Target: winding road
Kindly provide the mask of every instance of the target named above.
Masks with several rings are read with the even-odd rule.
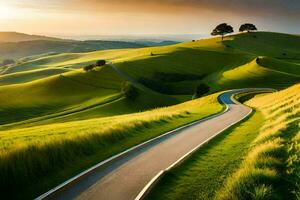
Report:
[[[226,105],[227,109],[221,113],[180,128],[165,134],[164,135],[142,144],[118,155],[101,163],[71,179],[59,186],[39,197],[37,199],[67,199],[110,200],[134,200],[151,180],[161,172],[180,160],[190,152],[199,148],[200,146],[231,126],[239,122],[251,113],[252,109],[237,102],[231,98],[233,94],[249,91],[265,90],[267,89],[242,89],[240,90],[234,90],[226,92],[219,96],[219,100]]]

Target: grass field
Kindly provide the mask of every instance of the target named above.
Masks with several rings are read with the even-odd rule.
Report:
[[[182,164],[165,174],[159,182],[147,197],[146,199],[155,199],[174,200],[179,199],[194,200],[198,199],[202,200],[204,199],[208,200],[213,198],[217,190],[221,188],[227,177],[238,168],[243,158],[250,147],[250,144],[257,135],[259,129],[263,123],[264,119],[261,113],[256,113],[249,118],[247,120],[223,133],[204,146],[190,158]]]
[[[130,113],[145,110],[162,106],[166,106],[182,102],[182,95],[186,96],[184,100],[190,99],[199,83],[207,83],[210,87],[210,93],[240,87],[272,87],[280,90],[298,82],[300,77],[299,64],[300,55],[297,49],[300,40],[298,36],[263,32],[249,34],[240,34],[227,37],[223,43],[217,38],[206,39],[193,42],[187,42],[169,46],[134,49],[108,50],[85,53],[67,53],[48,55],[31,59],[3,70],[0,82],[0,109],[5,117],[0,120],[1,124],[13,124],[8,127],[13,127],[15,123],[38,121],[47,120],[55,114],[60,116],[85,110],[84,116],[99,117]],[[196,75],[203,78],[195,80],[170,81],[158,82],[158,84],[163,84],[172,92],[173,96],[163,94],[159,91],[155,91],[141,95],[148,98],[142,98],[133,104],[122,101],[115,101],[116,99],[110,97],[119,95],[124,78],[108,67],[104,67],[94,72],[84,73],[81,68],[87,64],[93,63],[100,59],[105,59],[114,63],[117,67],[137,80],[142,78],[153,79],[156,73],[162,72],[166,74]],[[274,46],[268,48],[264,45],[252,46],[264,41]],[[74,116],[65,118],[64,120],[77,120],[83,116]],[[268,40],[276,40],[276,46]],[[296,41],[290,45],[286,40]],[[118,108],[111,111],[110,106]],[[111,99],[111,103],[107,104],[107,99]],[[286,56],[278,56],[281,52]],[[239,45],[245,43],[243,48]],[[89,105],[84,110],[85,104]],[[245,45],[250,47],[245,49]],[[266,54],[261,54],[262,50]],[[90,109],[96,107],[100,109]]]
[[[298,84],[285,90],[271,94],[257,95],[249,101],[247,101],[247,105],[255,108],[256,112],[248,119],[239,125],[226,131],[195,153],[187,161],[165,174],[147,197],[147,199],[211,199],[220,200],[267,199],[299,199],[299,177],[300,179],[299,156],[300,110],[300,85]]]
[[[274,94],[252,99],[248,104],[263,112],[266,118],[266,121],[259,134],[252,144],[252,148],[239,169],[232,176],[218,193],[215,199],[299,199],[299,179],[300,175],[299,164],[299,151],[300,115],[300,85],[298,84],[292,87]]]
[[[150,111],[127,115],[72,122],[47,125],[28,128],[0,131],[1,140],[0,145],[1,149],[0,154],[0,180],[1,190],[9,195],[16,194],[15,198],[30,198],[61,182],[73,174],[82,170],[87,167],[113,155],[134,145],[172,129],[221,111],[224,108],[217,102],[217,93],[200,99],[166,108],[162,108]],[[14,191],[20,191],[15,194]]]
[[[300,81],[300,36],[263,32],[232,35],[226,37],[222,43],[219,37],[159,47],[109,50],[80,53],[45,54],[22,59],[20,63],[0,68],[0,139],[0,178],[2,189],[11,193],[17,190],[31,198],[90,166],[118,152],[176,127],[218,112],[222,109],[216,98],[218,93],[228,89],[248,87],[271,87],[277,89],[284,89]],[[166,87],[169,93],[154,88],[140,87],[136,100],[126,99],[121,89],[125,81],[141,84],[141,80],[149,80],[162,87]],[[247,148],[242,147],[243,141],[239,141],[239,127],[216,141],[224,144],[229,152],[235,150],[230,147],[233,143],[246,153]],[[81,68],[88,64],[94,63],[101,58],[114,63],[117,70],[108,65],[86,72]],[[211,88],[207,96],[190,102],[197,86],[203,82]],[[227,169],[229,175],[242,159],[237,157],[236,162]],[[207,145],[207,153],[214,153],[214,146]],[[221,182],[215,183],[214,188],[219,188],[224,177]],[[160,80],[162,74],[170,79]],[[237,137],[236,144],[229,139]],[[218,172],[212,172],[210,176],[215,177]],[[251,141],[255,134],[246,139]]]

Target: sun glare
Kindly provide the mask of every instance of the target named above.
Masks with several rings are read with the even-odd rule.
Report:
[[[16,10],[12,7],[4,4],[0,4],[0,19],[8,19],[13,17],[16,16]]]

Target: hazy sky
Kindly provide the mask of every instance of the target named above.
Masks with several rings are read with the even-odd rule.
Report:
[[[240,24],[246,22],[253,22],[262,30],[296,33],[300,33],[300,0],[0,0],[0,31],[17,31],[35,34],[68,35],[128,34],[207,34],[211,32],[211,29],[219,23],[224,22],[230,23],[237,29]]]

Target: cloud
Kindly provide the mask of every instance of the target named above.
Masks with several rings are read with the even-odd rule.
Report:
[[[217,13],[215,14],[230,13],[240,15],[254,15],[261,16],[280,15],[295,18],[300,16],[300,0],[53,0],[50,2],[47,0],[12,0],[10,1],[18,5],[18,7],[40,10],[51,10],[73,12],[118,12],[151,13],[169,14],[181,12],[184,13],[199,12],[207,10]]]
[[[208,9],[220,12],[225,11],[225,12],[248,13],[252,13],[262,15],[267,15],[272,13],[286,15],[299,15],[300,5],[300,0],[88,0],[90,1],[82,0],[69,0],[70,3],[74,5],[80,6],[83,8],[89,8],[94,10],[104,8],[116,11],[133,11],[133,10],[142,12],[146,11],[149,12],[153,12],[162,11],[166,12],[183,11],[187,9],[194,9],[192,10],[201,9]]]

